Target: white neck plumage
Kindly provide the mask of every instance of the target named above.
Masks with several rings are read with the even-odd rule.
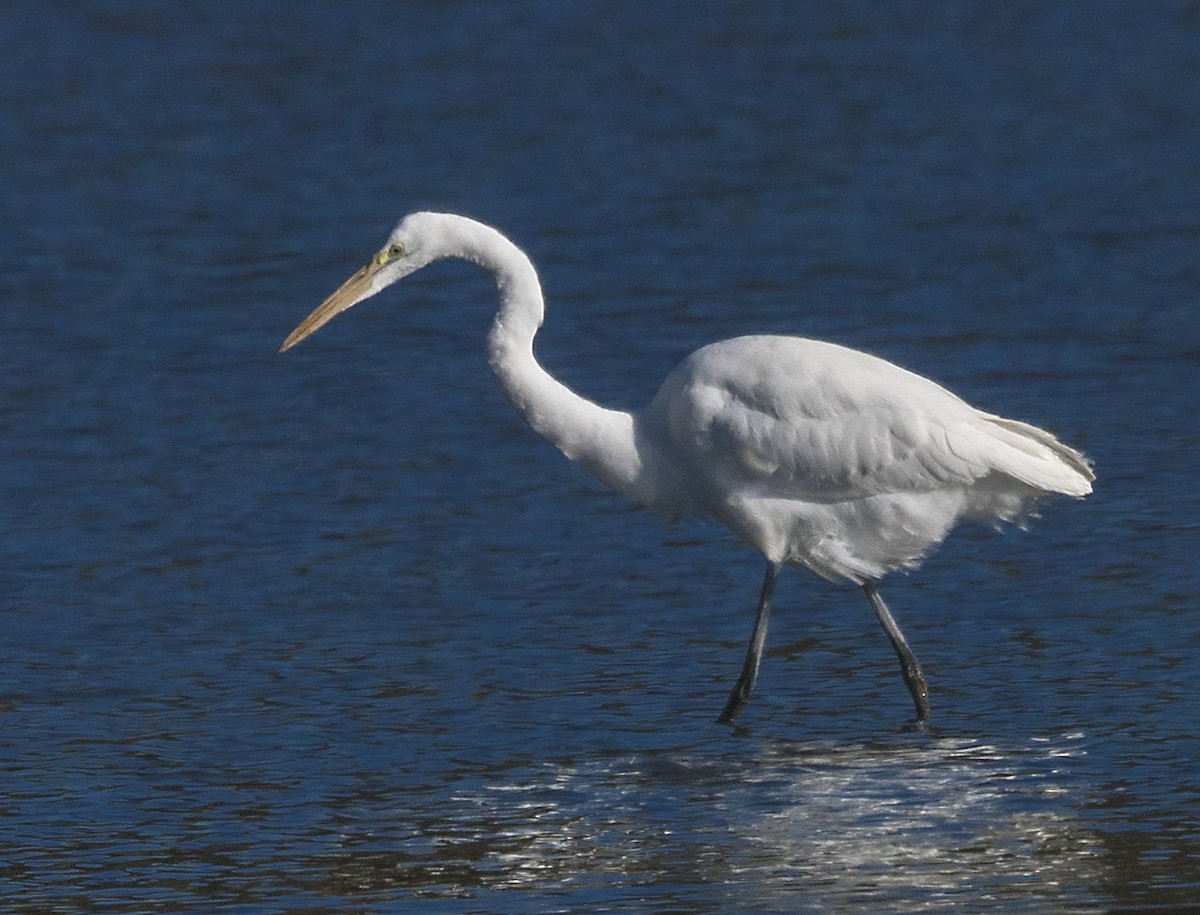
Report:
[[[445,256],[459,257],[476,263],[493,273],[501,302],[488,335],[489,360],[494,373],[510,402],[537,433],[548,440],[567,456],[608,485],[636,501],[645,502],[644,469],[636,440],[634,418],[630,413],[605,408],[577,394],[546,372],[533,355],[533,341],[545,315],[540,281],[529,258],[498,231],[463,217],[445,216]]]

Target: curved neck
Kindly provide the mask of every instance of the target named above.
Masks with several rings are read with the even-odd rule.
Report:
[[[636,445],[634,418],[630,413],[604,408],[576,393],[546,372],[533,355],[533,342],[544,316],[544,304],[538,276],[528,257],[496,230],[464,219],[454,232],[458,255],[489,270],[494,276],[501,302],[488,335],[489,363],[509,401],[537,433],[551,442],[570,459],[619,492],[638,501],[647,501],[643,465]]]

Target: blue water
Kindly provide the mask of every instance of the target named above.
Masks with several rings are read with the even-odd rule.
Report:
[[[1200,603],[1196,557],[1200,494],[1200,12],[1195,3],[713,3],[483,2],[169,4],[95,1],[7,5],[0,17],[0,704],[0,905],[27,912],[278,911],[1079,911],[1181,906],[1200,898]],[[753,330],[818,336],[869,350],[937,378],[983,408],[1047,426],[1096,460],[1095,496],[1050,503],[1028,532],[963,528],[921,570],[882,587],[930,677],[934,723],[916,733],[894,659],[861,594],[795,571],[783,577],[759,687],[736,732],[713,724],[740,665],[762,561],[716,527],[667,527],[608,494],[524,427],[489,378],[482,342],[495,296],[486,277],[466,264],[441,264],[340,319],[284,358],[272,355],[288,330],[380,245],[399,216],[418,207],[464,212],[503,228],[540,266],[550,310],[538,353],[551,370],[600,402],[640,407],[677,359],[703,343]]]

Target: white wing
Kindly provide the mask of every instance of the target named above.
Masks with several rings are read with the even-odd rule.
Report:
[[[696,351],[671,374],[644,415],[645,429],[653,430],[682,513],[711,514],[725,521],[769,554],[803,561],[822,573],[864,579],[888,569],[912,565],[963,515],[1011,520],[1045,491],[1081,496],[1090,491],[1091,472],[1084,458],[1038,428],[982,413],[934,382],[875,357],[829,343],[789,337],[755,336],[724,341]]]
[[[980,446],[978,411],[937,384],[873,356],[831,344],[797,338],[757,336],[738,338],[703,348],[687,359],[668,379],[651,409],[665,422],[672,450],[725,485],[751,486],[768,495],[821,502],[849,500],[882,493],[928,491],[950,484],[967,485],[993,470]]]

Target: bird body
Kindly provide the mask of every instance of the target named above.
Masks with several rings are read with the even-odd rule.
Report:
[[[862,582],[914,565],[962,518],[1002,521],[1017,520],[1038,497],[1054,491],[1079,496],[1090,490],[1087,465],[1080,456],[1038,429],[982,413],[934,382],[874,356],[831,343],[786,336],[746,336],[711,344],[690,355],[667,379],[635,424],[665,459],[677,481],[669,500],[686,514],[712,515],[742,536],[773,562],[804,565],[826,578]]]
[[[847,579],[862,586],[894,647],[921,721],[930,714],[923,674],[874,585],[886,572],[913,567],[963,518],[997,522],[1019,520],[1039,498],[1054,492],[1081,498],[1091,491],[1092,471],[1087,459],[1039,428],[979,411],[935,382],[871,355],[831,343],[788,336],[744,336],[715,343],[693,352],[667,378],[650,404],[637,414],[604,408],[577,394],[547,373],[534,357],[533,342],[545,314],[538,274],[525,254],[497,230],[452,214],[414,213],[397,225],[386,246],[295,329],[279,350],[286,350],[341,312],[436,259],[459,256],[492,272],[501,301],[488,335],[489,362],[508,399],[536,432],[616,491],[669,518],[709,517],[721,522],[759,550],[768,561],[756,622],[742,673],[720,720],[730,722],[745,706],[758,669],[776,575],[785,564],[806,566],[827,579]]]

